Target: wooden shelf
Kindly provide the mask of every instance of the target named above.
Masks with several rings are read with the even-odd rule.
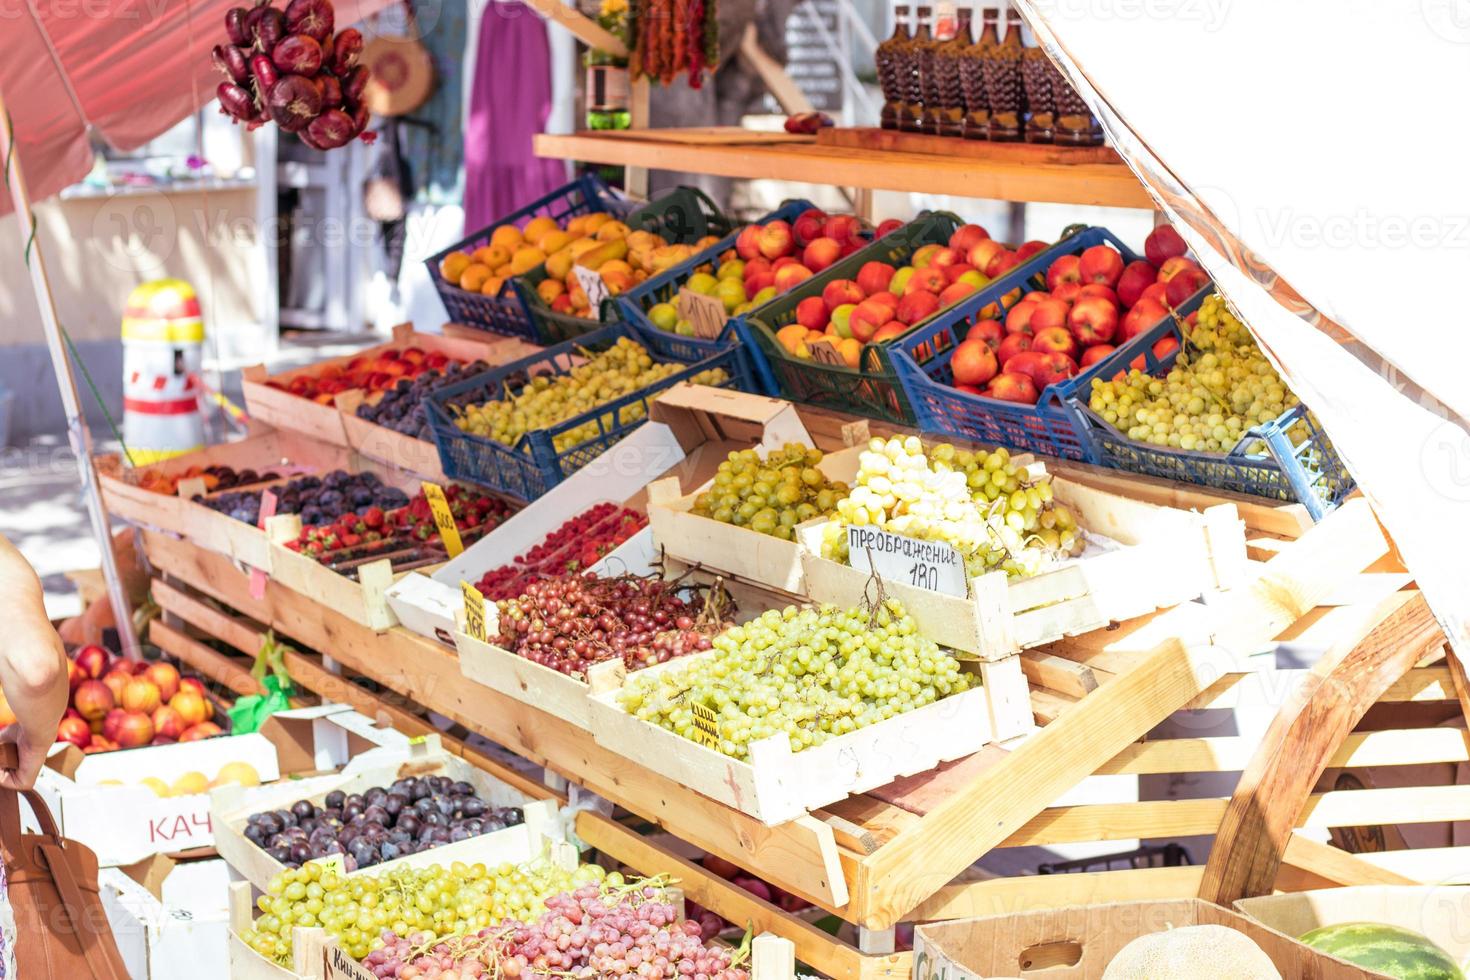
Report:
[[[1152,209],[1154,203],[1126,165],[1119,163],[1070,163],[1036,162],[1034,148],[1024,144],[994,145],[994,153],[978,158],[883,150],[869,151],[792,140],[784,134],[750,133],[748,142],[691,140],[676,130],[635,133],[581,132],[570,135],[537,135],[533,146],[539,156],[595,163],[753,179],[775,179],[878,190],[909,191],[1022,202],[1040,202]]]

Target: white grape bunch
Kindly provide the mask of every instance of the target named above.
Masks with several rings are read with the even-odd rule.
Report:
[[[837,516],[823,528],[822,555],[836,561],[848,561],[847,525],[874,526],[897,534],[951,544],[962,558],[969,578],[997,568],[1014,577],[1033,575],[1082,548],[1082,533],[1071,511],[1054,498],[1049,474],[1032,474],[1004,449],[968,451],[944,443],[926,448],[916,436],[873,439],[860,457],[854,489],[836,506]]]

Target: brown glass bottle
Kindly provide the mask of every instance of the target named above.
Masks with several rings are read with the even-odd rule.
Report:
[[[1039,47],[1024,48],[1022,62],[1022,74],[1026,103],[1025,141],[1031,143],[1051,143],[1054,137],[1055,121],[1055,109],[1053,83],[1055,74],[1045,52]]]
[[[1023,49],[1021,44],[1019,15],[1012,12],[1008,18],[1004,35],[998,43],[990,48],[982,63],[987,100],[989,107],[988,138],[993,141],[1018,141],[1022,135],[1023,91],[1021,68]]]
[[[945,49],[955,36],[957,27],[955,6],[951,0],[938,0],[933,9],[930,44],[922,51],[920,70],[924,102],[921,128],[924,133],[937,134],[939,127],[939,120],[942,113],[942,98],[941,61]]]
[[[962,136],[966,106],[961,74],[965,55],[972,43],[971,26],[971,10],[967,7],[959,7],[956,13],[954,32],[952,36],[942,41],[935,55],[938,99],[934,107],[925,107],[931,133],[947,136]]]
[[[883,129],[897,130],[905,102],[905,89],[900,72],[901,52],[910,39],[909,23],[911,10],[907,4],[900,4],[894,7],[895,21],[893,35],[878,45],[875,54],[875,63],[884,101],[880,116],[880,124]]]
[[[1096,146],[1104,144],[1104,136],[1100,125],[1089,109],[1085,102],[1056,67],[1047,59],[1047,66],[1052,77],[1052,91],[1056,117],[1055,121],[1054,142],[1058,144],[1078,146]]]
[[[981,28],[975,41],[964,50],[961,66],[961,81],[965,104],[962,134],[967,139],[988,139],[989,107],[983,78],[983,63],[986,50],[997,43],[996,24],[999,11],[995,8],[983,8],[981,16]]]
[[[903,50],[903,69],[901,73],[905,90],[905,103],[900,119],[900,130],[915,132],[922,131],[924,99],[922,65],[933,43],[930,25],[931,21],[931,7],[925,4],[917,6],[915,26],[912,36]]]

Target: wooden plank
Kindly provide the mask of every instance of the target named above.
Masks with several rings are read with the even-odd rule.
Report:
[[[1033,690],[1031,694],[1031,702],[1035,720],[1038,725],[1049,725],[1055,723],[1063,713],[1077,703],[1077,698],[1047,690]]]
[[[1008,915],[1027,910],[1089,905],[1126,901],[1174,899],[1192,897],[1197,893],[1203,870],[1199,865],[999,878],[943,886],[912,911],[912,921],[921,922],[995,915]]]
[[[1194,739],[1165,739],[1135,743],[1098,769],[1098,775],[1130,775],[1197,772],[1231,772],[1244,770],[1258,744],[1257,740],[1243,736]],[[1349,734],[1327,762],[1327,768],[1396,766],[1470,761],[1462,729],[1446,728],[1374,731]]]
[[[206,677],[226,687],[237,697],[262,693],[262,689],[245,666],[172,628],[161,620],[155,618],[149,625],[149,641]]]
[[[1226,800],[1220,799],[1199,799],[1090,804],[1047,808],[1005,839],[1000,846],[1046,846],[1065,843],[1183,837],[1214,834],[1225,811]]]
[[[683,838],[835,913],[849,903],[849,878],[855,874],[857,855],[838,849],[831,828],[809,818],[773,828],[697,795],[676,782],[660,777],[592,743],[584,733],[532,707],[463,681],[453,652],[399,627],[379,634],[315,604],[311,599],[268,582],[265,621],[311,648],[329,650],[338,662],[510,748],[534,762],[551,767],[652,822],[676,829]],[[154,566],[192,583],[196,588],[233,607],[248,596],[248,578],[225,559],[164,535],[144,532],[145,549]]]
[[[899,151],[987,161],[1000,160],[1038,164],[1107,164],[1121,162],[1116,152],[1110,146],[1078,147],[1050,144],[1007,143],[971,140],[870,127],[827,127],[818,132],[816,140],[819,145],[871,151]]]
[[[797,958],[823,974],[831,977],[900,976],[894,956],[865,957],[855,947],[834,940],[830,935],[732,883],[726,881],[619,824],[585,811],[576,817],[576,835],[595,848],[649,875],[666,874],[675,879],[687,897],[741,927],[779,935],[795,944]]]
[[[1442,634],[1421,594],[1403,591],[1363,611],[1357,630],[1345,633],[1314,668],[1299,695],[1287,702],[1273,720],[1254,760],[1242,774],[1212,849],[1200,896],[1221,904],[1270,891],[1287,841],[1311,790],[1338,746],[1394,678],[1404,673],[1428,651],[1444,641]],[[1302,539],[1302,543],[1357,503],[1350,501]],[[1273,567],[1296,557],[1290,551],[1271,563]]]
[[[593,20],[582,14],[573,6],[564,3],[560,0],[530,0],[529,5],[544,18],[558,24],[591,48],[597,49],[620,58],[627,58],[628,51],[624,42]]]
[[[923,185],[930,193],[1015,201],[1040,201],[1124,207],[1151,207],[1149,197],[1125,165],[1113,164],[1068,165],[997,161],[980,164],[973,160],[903,152],[869,153],[810,144],[700,146],[674,142],[619,138],[618,134],[586,131],[568,135],[537,134],[533,146],[538,156],[740,178],[763,179],[775,173],[790,181],[904,191]]]
[[[1421,884],[1419,880],[1373,864],[1359,856],[1304,836],[1299,833],[1292,833],[1283,852],[1283,863],[1326,880],[1335,886],[1380,885],[1410,885]]]
[[[1390,872],[1408,877],[1420,883],[1457,883],[1466,881],[1470,876],[1470,846],[1431,848],[1364,853],[1355,855],[1361,860]]]
[[[161,608],[176,615],[196,628],[252,657],[259,651],[263,638],[258,631],[236,618],[205,603],[167,582],[155,578],[151,587],[151,594]]]
[[[1042,651],[1028,651],[1020,655],[1021,666],[1031,684],[1075,697],[1082,697],[1099,687],[1099,676],[1109,680],[1113,675]]]

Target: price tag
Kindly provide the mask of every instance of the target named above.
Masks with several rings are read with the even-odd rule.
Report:
[[[606,284],[598,272],[579,265],[574,265],[571,270],[579,285],[588,297],[590,311],[594,319],[601,319],[601,304],[609,295]]]
[[[206,495],[208,491],[206,481],[201,477],[193,477],[179,480],[176,486],[177,495],[186,500],[192,500],[195,495]]]
[[[845,367],[849,366],[837,349],[828,340],[808,342],[807,346],[811,354],[811,359],[820,363],[836,366]]]
[[[348,873],[344,863],[343,855],[334,853],[310,860],[309,863],[320,867],[323,873],[330,871],[344,878]]]
[[[697,703],[692,705],[692,712],[695,725],[694,740],[700,744],[715,751],[719,751],[720,739],[718,732],[718,722],[715,710],[706,705]]]
[[[461,554],[464,548],[453,514],[442,487],[429,481],[424,481],[421,485],[422,491],[430,506],[434,522],[449,558],[454,558]]]
[[[957,551],[948,543],[929,541],[897,534],[874,527],[848,525],[849,565],[856,569],[876,573],[883,579],[963,598],[968,592],[963,560]]]
[[[705,339],[717,339],[729,319],[723,301],[713,296],[702,294],[685,287],[680,290],[677,299],[678,313],[681,318],[689,321],[693,328],[696,336]]]
[[[465,633],[472,638],[482,642],[488,642],[486,626],[485,601],[483,596],[475,586],[462,579],[461,585],[465,612]]]
[[[258,526],[264,529],[269,518],[275,516],[278,504],[277,497],[273,490],[264,490],[261,495],[261,501],[259,511]],[[257,568],[251,568],[249,587],[252,598],[256,600],[263,600],[265,596],[268,577],[265,571]]]

